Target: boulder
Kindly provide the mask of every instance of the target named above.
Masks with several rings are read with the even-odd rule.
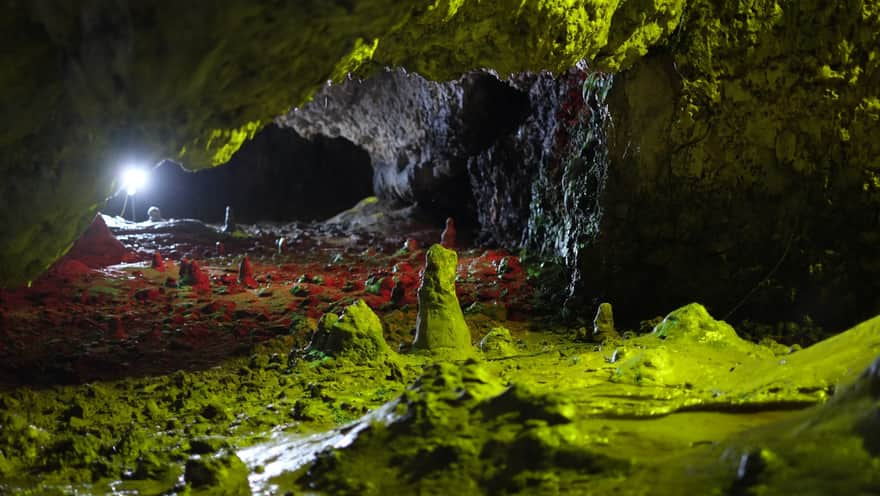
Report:
[[[379,318],[363,300],[358,300],[346,308],[340,316],[330,313],[324,315],[319,321],[317,331],[308,351],[318,351],[334,357],[345,357],[361,361],[368,361],[386,357],[391,351],[383,336],[383,327]]]

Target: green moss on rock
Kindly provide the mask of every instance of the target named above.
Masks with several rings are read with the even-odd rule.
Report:
[[[350,444],[335,450],[322,452],[298,481],[299,486],[341,494],[381,494],[417,492],[483,494],[516,493],[553,493],[565,490],[561,484],[566,475],[577,471],[581,476],[606,470],[625,472],[629,463],[589,447],[572,423],[576,410],[571,402],[557,396],[539,393],[526,386],[503,387],[499,380],[479,364],[470,361],[459,367],[444,362],[430,367],[403,396],[386,407],[394,411],[385,422],[373,422],[368,429],[351,428],[357,434]]]
[[[319,320],[318,327],[310,349],[322,352],[334,357],[346,357],[358,362],[365,363],[386,358],[391,351],[384,338],[382,323],[379,318],[365,302],[360,299],[347,307],[339,317],[331,313],[324,316]]]
[[[419,307],[416,324],[416,334],[413,347],[418,350],[425,350],[442,357],[452,359],[461,359],[473,355],[470,333],[457,298],[455,285],[458,257],[456,252],[435,244],[426,253],[426,264],[418,292]]]
[[[513,339],[509,330],[503,327],[494,327],[479,341],[479,349],[487,358],[494,359],[509,357],[515,356],[518,352]]]
[[[214,455],[198,455],[191,458],[186,462],[184,477],[186,483],[195,489],[195,494],[209,494],[213,496],[249,496],[251,492],[248,480],[248,470],[244,463],[233,453],[224,452]]]

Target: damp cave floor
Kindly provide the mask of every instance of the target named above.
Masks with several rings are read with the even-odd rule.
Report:
[[[669,314],[654,333],[596,343],[574,341],[577,332],[541,315],[529,273],[514,253],[460,246],[457,291],[479,358],[448,373],[473,374],[488,386],[524,385],[522,404],[488,417],[482,407],[461,405],[475,431],[464,435],[442,421],[419,427],[417,440],[411,437],[403,415],[382,420],[402,434],[380,441],[387,451],[461,435],[475,457],[468,468],[417,456],[418,463],[439,464],[420,478],[406,477],[406,456],[370,455],[369,439],[353,442],[348,434],[377,421],[374,413],[415,394],[429,411],[456,418],[455,403],[441,407],[433,404],[435,394],[412,385],[432,366],[431,359],[406,353],[417,314],[416,292],[425,249],[440,237],[440,229],[415,225],[408,231],[354,233],[320,224],[250,225],[231,235],[194,222],[153,226],[108,222],[128,252],[126,262],[94,268],[67,256],[29,287],[0,293],[0,493],[23,494],[282,494],[304,490],[329,494],[431,493],[460,488],[449,480],[470,480],[472,492],[538,494],[746,494],[754,484],[786,491],[813,483],[814,495],[843,487],[876,488],[876,477],[837,472],[835,486],[823,485],[791,468],[799,456],[804,470],[817,471],[806,460],[821,460],[823,431],[816,415],[851,437],[862,407],[826,413],[837,391],[855,380],[880,351],[880,323],[872,321],[803,350],[761,346],[739,339],[733,330],[694,304]],[[397,353],[393,365],[301,356],[322,314],[339,311],[361,298],[381,317],[387,341]],[[247,470],[247,488],[217,475],[235,472],[229,466],[203,481],[190,473],[192,459],[232,451]],[[352,447],[351,466],[340,465],[335,480],[308,475],[318,453]],[[499,439],[511,443],[511,455],[545,460],[489,477],[492,467],[517,465],[510,460],[483,456]],[[180,285],[180,260],[197,260],[211,282],[201,286]],[[847,446],[838,463],[854,471],[878,465],[875,455]],[[755,450],[772,453],[758,465],[772,467],[757,483],[741,466]],[[588,453],[608,462],[589,469],[567,465],[563,459]],[[246,255],[254,271],[254,284],[238,283],[239,264]],[[476,389],[470,396],[479,405],[494,404]],[[526,454],[517,451],[522,435],[532,443]],[[150,261],[157,250],[165,260],[156,268]],[[474,379],[460,378],[467,393]],[[523,413],[539,403],[532,418]]]

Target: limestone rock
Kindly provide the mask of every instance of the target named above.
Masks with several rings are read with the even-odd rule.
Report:
[[[471,337],[456,295],[455,282],[458,258],[456,252],[434,244],[426,253],[426,265],[418,293],[419,308],[416,325],[416,335],[413,347],[439,354],[450,359],[462,359],[472,355]]]
[[[346,308],[342,315],[337,318],[335,314],[330,313],[326,314],[319,320],[318,328],[310,349],[322,352],[335,357],[342,356],[364,361],[373,360],[386,356],[391,352],[384,338],[382,324],[379,318],[363,300],[358,300]]]

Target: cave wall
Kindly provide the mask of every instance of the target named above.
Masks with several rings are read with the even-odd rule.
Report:
[[[407,17],[411,7],[388,1],[287,3],[236,1],[219,5],[203,2],[52,1],[6,1],[0,29],[6,37],[0,79],[1,111],[10,123],[0,133],[0,170],[4,174],[0,195],[6,203],[0,218],[0,286],[15,286],[37,275],[68,248],[112,190],[116,173],[125,161],[134,160],[151,165],[164,158],[177,159],[193,170],[226,162],[242,142],[333,74],[338,64],[358,58],[359,39],[372,39]]]
[[[657,312],[698,298],[724,319],[791,322],[760,332],[785,341],[811,341],[880,312],[878,293],[878,229],[880,225],[877,173],[880,169],[880,105],[880,70],[877,50],[880,30],[880,11],[876,2],[808,3],[752,2],[748,4],[689,2],[681,27],[666,48],[656,50],[617,77],[607,101],[613,121],[608,123],[611,166],[603,204],[607,207],[600,236],[578,263],[588,286],[603,287],[600,296],[628,307]]]
[[[670,42],[647,53],[629,68],[612,74],[608,65],[581,65],[558,74],[522,73],[499,79],[487,94],[513,94],[502,107],[517,109],[502,119],[508,123],[474,147],[462,147],[476,114],[464,111],[476,74],[443,84],[397,73],[408,82],[405,91],[387,77],[325,88],[312,109],[295,113],[295,125],[312,132],[354,134],[374,155],[380,151],[385,176],[413,178],[412,169],[468,174],[474,211],[486,242],[523,247],[557,259],[568,269],[567,287],[559,289],[574,313],[587,314],[600,301],[612,301],[628,326],[693,300],[703,301],[717,314],[738,323],[745,332],[772,336],[784,342],[810,342],[880,312],[878,293],[878,211],[878,85],[877,54],[878,12],[871,2],[852,2],[840,8],[817,3],[781,4],[770,2],[716,5],[710,2],[690,2]],[[441,189],[426,172],[421,183],[399,179],[391,196],[410,200]],[[430,152],[413,160],[401,144],[413,132],[415,146],[429,142]],[[418,92],[429,104],[401,95]],[[368,101],[349,116],[345,109]],[[409,119],[425,111],[421,124]]]
[[[373,190],[385,201],[419,205],[427,214],[433,214],[441,224],[449,216],[471,225],[483,209],[474,203],[468,171],[468,160],[517,126],[528,110],[528,100],[525,95],[488,73],[473,72],[450,82],[434,82],[402,69],[387,69],[364,80],[350,78],[341,84],[324,86],[310,102],[277,119],[278,123],[308,137],[343,137],[369,152],[374,170]]]

